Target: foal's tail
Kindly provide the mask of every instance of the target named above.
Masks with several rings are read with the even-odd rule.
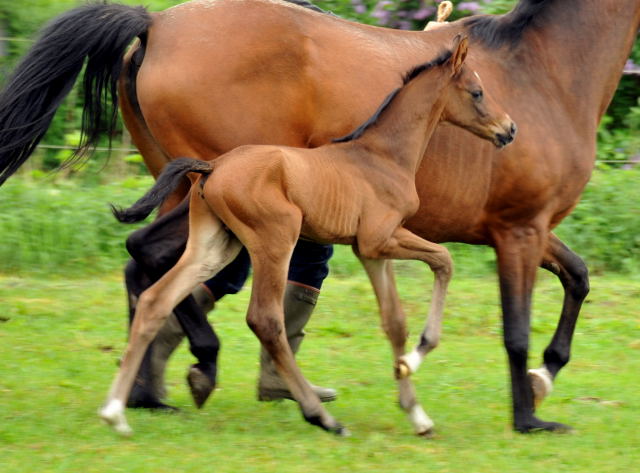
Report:
[[[178,158],[167,165],[164,169],[151,189],[141,198],[128,209],[118,209],[112,205],[112,211],[117,220],[123,223],[135,223],[144,220],[153,210],[161,205],[173,192],[187,173],[194,172],[206,175],[211,173],[213,169],[211,163],[200,160],[188,158]]]
[[[0,92],[0,185],[18,169],[29,157],[47,130],[58,107],[71,90],[87,59],[86,69],[84,75],[84,105],[81,143],[73,158],[81,157],[90,149],[95,147],[101,134],[106,132],[110,138],[115,127],[117,118],[117,81],[122,68],[123,59],[127,46],[138,36],[144,37],[153,19],[144,7],[134,7],[100,2],[87,5],[68,11],[55,19],[44,28],[39,38],[17,67]]]

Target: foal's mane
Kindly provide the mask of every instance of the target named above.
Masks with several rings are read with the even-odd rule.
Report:
[[[329,11],[324,10],[307,0],[283,0],[287,2],[295,4],[304,8],[306,8],[317,12],[334,16],[336,16],[336,15]]]
[[[333,143],[342,143],[354,140],[360,138],[366,130],[375,124],[400,92],[408,84],[423,73],[432,68],[442,65],[450,59],[453,53],[451,50],[445,50],[432,60],[414,67],[402,76],[403,85],[394,90],[386,97],[373,115],[350,134],[332,140]]]
[[[479,41],[492,48],[497,48],[506,44],[513,45],[518,43],[524,31],[535,22],[536,18],[540,18],[540,13],[557,0],[521,0],[511,12],[500,16],[485,15],[473,16],[463,21],[473,39]]]

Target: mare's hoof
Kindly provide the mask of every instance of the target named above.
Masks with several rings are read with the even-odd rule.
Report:
[[[543,421],[534,417],[531,421],[523,425],[518,426],[518,425],[515,426],[515,430],[521,433],[553,432],[554,433],[573,433],[573,428],[567,425],[560,423]]]
[[[534,398],[534,407],[537,409],[545,398],[553,391],[553,380],[551,374],[545,367],[542,367],[537,369],[529,369],[528,374],[529,380]]]
[[[130,408],[147,409],[160,411],[175,412],[179,410],[179,409],[173,406],[164,403],[159,400],[151,395],[142,396],[130,397],[127,403],[127,407]]]
[[[192,397],[197,408],[202,408],[205,403],[216,386],[216,381],[215,376],[208,375],[197,365],[192,365],[189,370],[187,377],[187,381],[191,392]]]

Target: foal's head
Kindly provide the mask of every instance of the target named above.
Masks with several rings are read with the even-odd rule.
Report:
[[[484,90],[480,76],[464,63],[467,55],[468,39],[457,36],[454,40],[453,52],[451,58],[448,62],[451,66],[451,81],[444,91],[444,98],[445,106],[441,119],[466,129],[481,138],[492,141],[496,147],[502,147],[512,142],[516,132],[516,126],[509,116]]]

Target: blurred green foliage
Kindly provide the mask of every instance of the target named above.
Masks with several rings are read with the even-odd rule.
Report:
[[[113,203],[120,206],[130,205],[151,186],[152,177],[134,177],[97,186],[37,171],[28,176],[10,179],[0,190],[0,242],[0,273],[44,271],[59,274],[97,272],[121,269],[127,259],[124,243],[127,236],[137,227],[118,223],[112,216],[107,203]],[[640,185],[640,167],[629,170],[597,169],[577,208],[556,230],[561,239],[583,257],[592,271],[598,273],[610,271],[633,274],[640,266]],[[448,244],[454,258],[457,275],[484,275],[493,271],[495,258],[492,249],[459,244]],[[350,277],[361,272],[360,264],[351,256],[349,247],[336,247],[336,256],[333,260],[332,273],[339,277]],[[396,266],[400,275],[424,274],[424,265],[412,262],[398,262]]]

